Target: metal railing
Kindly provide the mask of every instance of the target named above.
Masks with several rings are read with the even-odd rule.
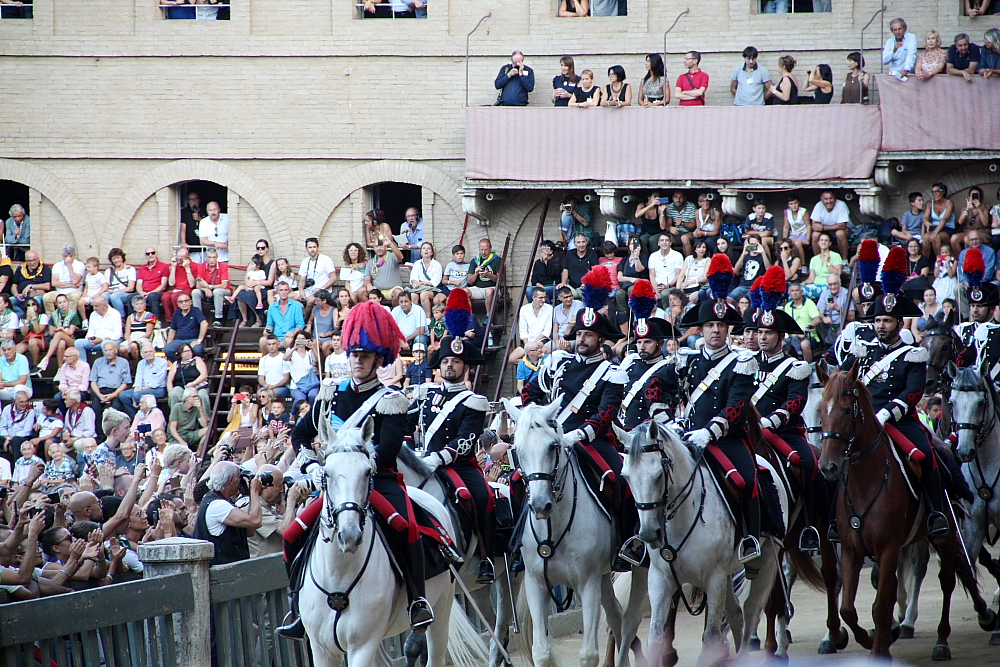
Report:
[[[226,373],[230,373],[230,386],[236,386],[233,380],[236,364],[234,358],[234,350],[236,341],[243,320],[236,320],[233,327],[223,368],[215,396],[212,413],[210,417],[206,432],[199,446],[197,454],[198,458],[204,460],[205,452],[209,442],[215,435],[215,430],[223,393],[223,389],[226,383]],[[213,363],[219,364],[217,356]]]
[[[486,334],[481,345],[481,352],[485,358],[491,337],[492,329],[494,325],[498,302],[508,297],[506,286],[506,266],[509,259],[509,252],[512,236],[508,233],[505,241],[503,250],[500,256],[502,260],[497,278],[493,299],[487,312],[487,319]],[[473,381],[473,389],[478,392],[480,385],[480,380],[483,366],[479,365],[476,369]],[[510,336],[509,330],[506,335]]]

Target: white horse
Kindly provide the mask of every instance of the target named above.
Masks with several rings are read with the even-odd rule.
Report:
[[[802,417],[806,427],[808,441],[816,448],[822,448],[821,433],[822,429],[819,411],[819,406],[822,400],[823,386],[818,377],[816,369],[816,364],[825,362],[819,361],[813,363],[809,381],[809,386],[806,404],[802,412]]]
[[[492,585],[484,585],[476,582],[480,560],[477,537],[474,533],[468,544],[463,545],[464,564],[458,569],[463,582],[472,594],[473,601],[484,615],[487,622],[493,625],[495,635],[506,649],[509,637],[509,627],[514,615],[513,592],[517,590],[522,574],[511,574],[504,559],[495,559],[496,579]],[[421,489],[431,495],[453,514],[454,510],[449,497],[449,492],[434,473],[424,463],[417,453],[404,445],[397,457],[397,469],[403,474],[406,485]],[[498,667],[506,661],[498,645],[490,640],[490,667]],[[455,536],[457,546],[461,542],[458,532]],[[454,516],[454,524],[459,527],[458,517]]]
[[[737,650],[743,657],[749,650],[751,634],[756,627],[775,580],[778,566],[777,555],[781,546],[762,535],[761,545],[762,568],[752,583],[745,601],[741,605],[734,590],[733,577],[742,567],[736,555],[735,525],[726,502],[712,479],[712,473],[702,459],[695,459],[689,449],[672,430],[652,421],[627,432],[616,428],[617,435],[626,445],[624,473],[630,484],[640,515],[640,538],[646,545],[651,561],[648,584],[651,615],[648,643],[650,665],[671,664],[677,661],[673,645],[673,627],[668,621],[672,598],[682,584],[691,584],[706,593],[705,629],[699,665],[716,665],[728,655],[728,646],[723,627],[723,616],[732,628]],[[788,502],[781,485],[777,485],[783,517],[787,524]],[[779,656],[787,652],[787,636],[783,629],[779,634]]]
[[[310,640],[314,664],[318,667],[339,667],[344,654],[352,667],[369,667],[375,663],[382,639],[405,632],[409,627],[406,590],[393,573],[387,548],[376,533],[369,502],[371,480],[375,470],[375,453],[370,443],[374,427],[373,419],[367,418],[362,427],[342,430],[326,447],[324,505],[317,529],[320,533],[307,564],[299,600],[300,613]],[[435,610],[436,620],[427,628],[428,667],[444,667],[455,586],[449,573],[445,572],[426,581],[426,597]],[[454,534],[451,518],[443,506],[427,494],[416,489],[408,489],[411,498],[432,514],[450,534]],[[336,605],[347,605],[338,612],[332,608]]]
[[[638,628],[644,597],[632,594],[624,617],[612,586],[611,565],[615,552],[615,524],[587,490],[573,446],[562,444],[562,427],[556,420],[560,407],[558,401],[548,406],[530,405],[519,409],[505,399],[505,409],[517,421],[513,447],[528,488],[528,515],[522,538],[522,553],[526,569],[525,594],[534,630],[532,657],[535,667],[549,667],[553,658],[547,634],[548,608],[554,585],[571,587],[579,597],[583,623],[583,638],[579,659],[581,667],[595,667],[599,660],[600,610],[604,609],[618,651],[617,666],[629,665],[628,650]]]

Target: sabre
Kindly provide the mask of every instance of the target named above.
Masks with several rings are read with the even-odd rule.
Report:
[[[448,566],[453,576],[457,581],[479,619],[487,629],[492,639],[496,644],[508,664],[513,662],[510,656],[496,634],[493,628],[487,621],[484,615],[476,603],[471,593],[453,563],[449,562]]]
[[[785,601],[785,609],[786,617],[791,621],[792,613],[789,588],[785,576],[781,561],[779,558],[774,539],[769,539],[775,559],[776,568],[778,572],[779,578],[783,592]]]
[[[514,633],[519,635],[521,631],[517,614],[516,604],[510,571],[509,555],[504,553],[505,567],[505,573],[507,580],[512,613],[512,624]]]
[[[961,547],[962,553],[967,564],[974,577],[976,576],[976,569],[972,564],[961,534],[959,530],[959,526],[947,489],[943,490],[943,492],[945,501],[948,508],[950,517],[956,533],[956,538]]]

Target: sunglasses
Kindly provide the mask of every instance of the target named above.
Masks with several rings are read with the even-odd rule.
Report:
[[[145,254],[147,256],[154,256],[156,255],[156,251],[151,251],[153,252],[146,251]]]
[[[263,251],[267,249],[267,247],[265,246],[257,246],[256,249],[258,251]]]

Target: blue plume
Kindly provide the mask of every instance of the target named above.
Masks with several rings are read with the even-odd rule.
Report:
[[[733,274],[721,272],[708,276],[708,282],[712,295],[714,299],[722,299],[726,298],[731,290],[733,281]]]
[[[470,310],[457,309],[447,309],[444,316],[445,325],[449,333],[454,337],[462,337],[465,333],[473,328],[473,316]]]
[[[751,303],[751,310],[755,310],[760,308],[762,303],[762,290],[759,288],[750,290],[749,294],[749,298]]]
[[[780,302],[784,295],[780,292],[776,292],[761,290],[760,302],[760,308],[764,311],[772,311],[777,310]]]

